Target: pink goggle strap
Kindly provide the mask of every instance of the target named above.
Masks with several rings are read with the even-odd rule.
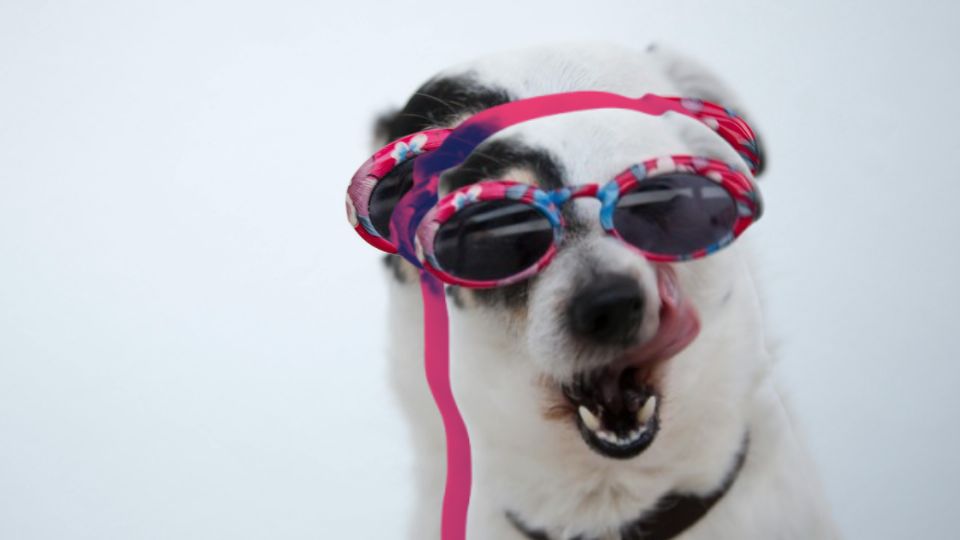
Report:
[[[424,310],[425,368],[428,385],[441,415],[446,437],[446,477],[441,520],[441,540],[464,540],[466,536],[467,515],[472,481],[471,451],[468,432],[456,404],[450,384],[449,352],[449,328],[443,283],[427,271],[420,269],[421,288]]]
[[[391,218],[391,234],[400,255],[419,268],[424,316],[424,361],[427,383],[442,418],[446,440],[446,478],[441,517],[441,540],[465,540],[471,484],[471,453],[469,435],[452,393],[449,363],[449,330],[444,285],[439,279],[423,269],[416,256],[413,237],[399,232],[408,230],[412,235],[424,214],[437,203],[436,181],[438,174],[415,174],[412,188],[398,203]]]

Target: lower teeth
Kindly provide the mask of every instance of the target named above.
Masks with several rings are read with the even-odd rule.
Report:
[[[645,431],[645,427],[641,427],[640,429],[631,431],[623,437],[619,437],[615,434],[609,431],[604,430],[596,431],[595,434],[599,439],[610,444],[621,445],[631,444],[637,441]]]

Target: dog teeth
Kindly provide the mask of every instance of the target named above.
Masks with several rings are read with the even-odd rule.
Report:
[[[598,431],[601,426],[600,420],[587,408],[585,406],[581,405],[578,410],[580,416],[585,426],[592,431]]]
[[[653,416],[656,410],[657,400],[656,396],[650,396],[639,412],[637,414],[637,419],[641,425],[645,425]]]
[[[646,431],[645,426],[629,432],[625,436],[621,437],[614,433],[606,430],[601,430],[594,433],[601,440],[609,444],[619,446],[627,446],[636,443]]]
[[[600,439],[606,442],[613,444],[617,444],[618,440],[617,436],[611,432],[605,430],[601,430],[596,432],[596,436]]]

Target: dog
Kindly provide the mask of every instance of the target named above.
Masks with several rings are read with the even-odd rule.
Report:
[[[750,234],[706,258],[669,264],[651,262],[600,228],[594,201],[576,200],[567,210],[568,233],[550,266],[523,282],[488,290],[447,286],[451,330],[451,376],[454,393],[471,435],[474,470],[467,536],[472,540],[830,539],[838,536],[814,469],[776,383],[756,273],[750,257]],[[637,51],[607,44],[553,46],[493,55],[439,73],[419,88],[402,108],[383,115],[375,124],[377,145],[426,129],[454,126],[478,111],[517,99],[569,91],[598,90],[636,97],[649,93],[700,99],[720,104],[749,118],[734,93],[702,64],[660,45]],[[464,163],[441,176],[441,193],[484,180],[511,179],[552,189],[565,185],[606,181],[632,164],[658,155],[689,154],[736,162],[740,157],[716,133],[684,118],[651,116],[621,110],[594,110],[550,117],[514,126],[485,142]],[[423,377],[423,318],[417,270],[398,256],[388,255],[390,377],[410,425],[416,465],[416,507],[408,538],[438,539],[445,467],[445,441],[441,421]],[[681,303],[689,309],[683,331],[667,320]]]

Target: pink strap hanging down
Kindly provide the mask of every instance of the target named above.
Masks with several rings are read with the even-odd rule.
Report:
[[[450,380],[448,319],[443,285],[438,279],[422,269],[420,275],[424,310],[425,368],[428,384],[443,421],[446,437],[447,472],[443,503],[441,526],[441,539],[446,540],[464,540],[466,536],[466,526],[471,486],[471,453],[468,433],[453,396]]]

